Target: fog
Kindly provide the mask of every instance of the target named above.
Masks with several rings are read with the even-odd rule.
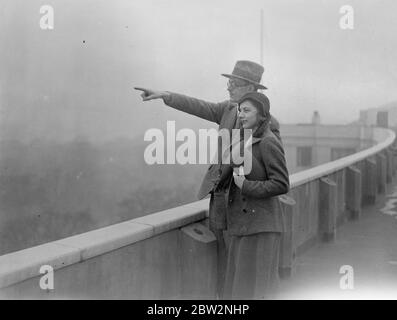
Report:
[[[184,93],[211,101],[227,100],[226,79],[219,74],[231,72],[237,59],[260,61],[260,9],[264,9],[264,46],[263,63],[265,67],[263,82],[267,87],[273,114],[283,123],[308,122],[314,110],[319,110],[323,123],[348,123],[358,118],[359,109],[374,107],[395,100],[397,72],[395,60],[397,45],[394,31],[397,27],[395,16],[397,5],[392,1],[349,1],[354,9],[354,30],[342,30],[339,26],[339,9],[346,1],[291,0],[257,1],[193,1],[171,0],[159,1],[117,0],[113,1],[89,0],[64,0],[42,1],[1,0],[0,26],[1,138],[28,140],[36,138],[65,141],[79,137],[101,142],[119,137],[133,137],[142,135],[148,127],[165,127],[165,120],[177,120],[177,125],[184,127],[208,127],[212,125],[163,106],[161,102],[142,103],[138,93],[133,90],[133,86],[141,86]],[[39,25],[40,17],[39,7],[45,3],[54,7],[54,30],[42,30]]]
[[[309,122],[314,110],[318,110],[323,123],[349,123],[358,119],[359,110],[374,107],[397,100],[396,82],[397,76],[396,58],[397,44],[395,38],[397,5],[394,1],[357,0],[348,2],[354,9],[354,30],[341,30],[339,9],[346,1],[293,0],[255,1],[112,0],[0,0],[0,254],[13,251],[173,207],[196,200],[196,193],[205,169],[195,165],[150,166],[142,159],[147,144],[142,138],[148,128],[166,128],[166,120],[176,120],[176,128],[209,128],[215,125],[171,109],[159,101],[141,102],[140,93],[132,89],[138,86],[183,93],[215,102],[227,99],[226,80],[220,73],[231,73],[237,59],[263,61],[265,72],[262,80],[271,103],[271,111],[281,123]],[[54,10],[54,30],[41,30],[41,5],[51,5]],[[263,8],[263,57],[260,56],[261,30],[260,15]]]

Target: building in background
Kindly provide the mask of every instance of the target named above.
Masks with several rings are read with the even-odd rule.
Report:
[[[359,119],[360,123],[366,126],[373,126],[386,127],[397,128],[397,102],[392,102],[387,104],[386,104],[376,108],[372,108],[360,111],[360,117]]]

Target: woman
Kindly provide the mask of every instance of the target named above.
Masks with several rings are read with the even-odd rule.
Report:
[[[229,187],[226,219],[228,235],[230,236],[225,280],[224,299],[260,299],[273,297],[278,284],[278,254],[283,224],[282,209],[277,196],[289,192],[289,178],[283,148],[280,141],[269,129],[270,107],[268,97],[255,91],[243,96],[239,102],[239,111],[238,118],[242,129],[252,129],[252,167],[250,172],[244,175],[234,175]]]

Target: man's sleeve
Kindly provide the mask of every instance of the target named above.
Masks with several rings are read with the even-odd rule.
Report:
[[[175,93],[169,92],[171,94],[167,97],[163,98],[164,103],[169,106],[173,108],[196,116],[215,123],[219,124],[221,120],[224,110],[228,105],[227,101],[219,103],[213,103],[198,99]]]

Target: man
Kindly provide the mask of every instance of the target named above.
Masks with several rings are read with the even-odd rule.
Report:
[[[230,99],[226,101],[218,103],[212,103],[175,93],[164,91],[158,91],[142,88],[134,88],[143,92],[141,95],[144,101],[155,99],[162,99],[166,105],[179,110],[219,124],[219,130],[226,129],[230,132],[235,128],[239,128],[239,124],[237,120],[237,101],[247,93],[267,88],[260,83],[264,70],[262,66],[253,61],[237,61],[231,74],[221,74],[229,79],[227,86]],[[197,197],[201,199],[211,194],[209,213],[209,222],[210,228],[214,233],[218,240],[218,264],[221,276],[218,280],[218,295],[222,296],[224,268],[226,264],[226,249],[223,235],[223,231],[226,227],[227,188],[233,173],[229,166],[222,165],[222,163],[210,166],[206,174],[202,183]],[[270,121],[270,128],[280,141],[279,124],[273,116]],[[221,144],[218,144],[218,155],[221,154]]]
[[[142,88],[134,88],[137,90],[143,91],[142,95],[143,101],[155,99],[163,99],[164,103],[171,107],[213,122],[215,122],[219,125],[219,129],[225,128],[231,131],[234,128],[238,128],[237,117],[237,101],[247,93],[267,88],[260,83],[264,69],[261,65],[250,61],[237,61],[232,74],[221,74],[228,78],[227,89],[229,93],[230,99],[226,101],[218,103],[212,103],[183,95],[166,91],[158,91]],[[215,177],[219,176],[219,166],[211,166],[204,179],[198,194],[199,199],[203,198],[216,188],[220,181],[216,181]],[[270,128],[281,141],[278,121],[272,116],[270,123]]]

